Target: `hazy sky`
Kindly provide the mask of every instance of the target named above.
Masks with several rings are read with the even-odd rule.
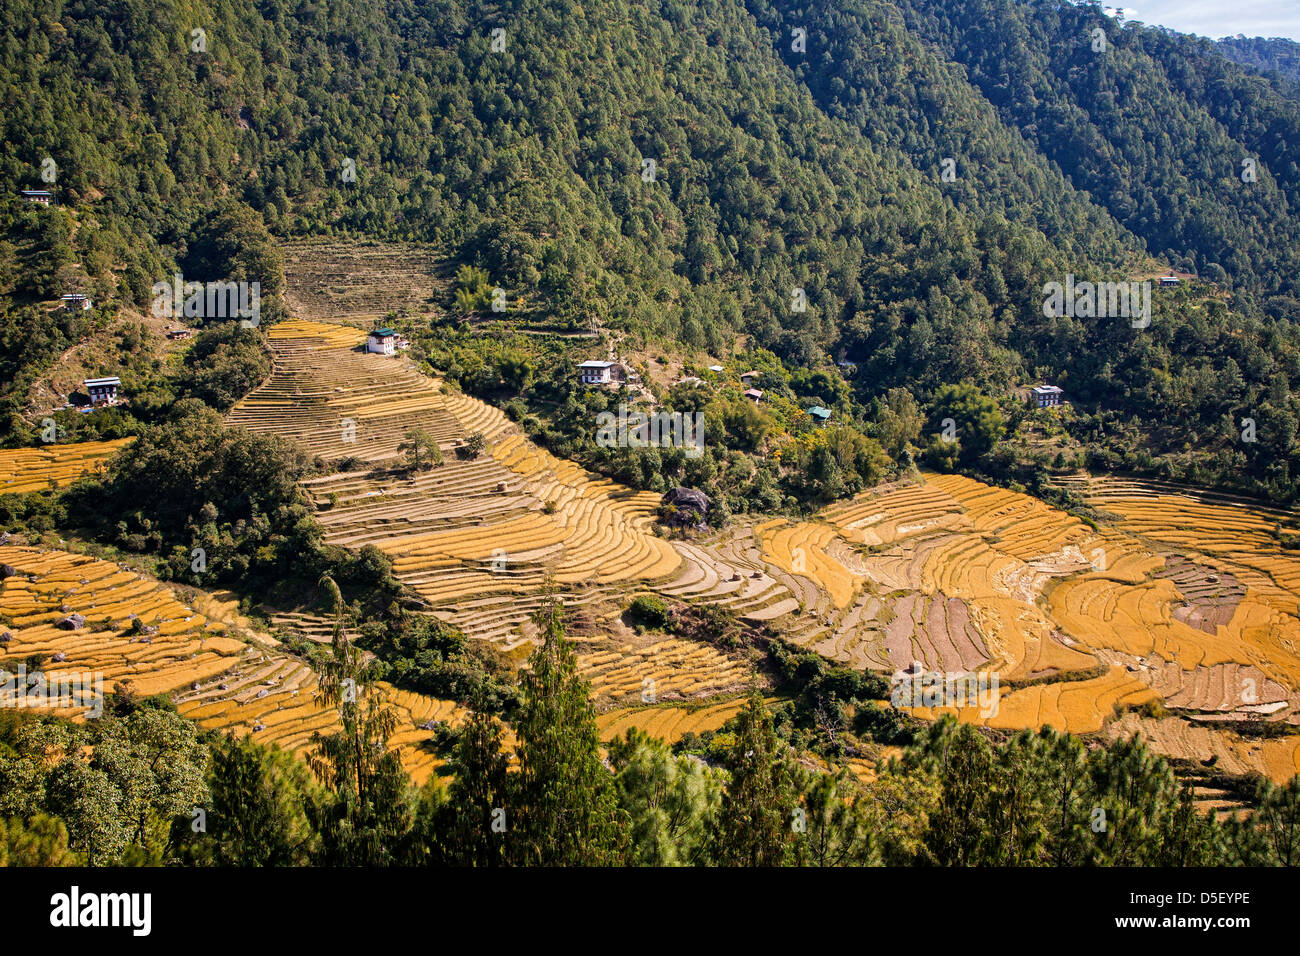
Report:
[[[1134,7],[1125,6],[1125,17],[1150,25],[1162,25],[1181,32],[1192,33],[1216,39],[1241,33],[1247,36],[1284,37],[1300,41],[1300,0],[1134,0]]]

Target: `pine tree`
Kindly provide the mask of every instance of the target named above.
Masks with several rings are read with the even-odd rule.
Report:
[[[1300,776],[1293,776],[1285,786],[1280,787],[1267,783],[1261,790],[1258,810],[1253,817],[1253,822],[1258,825],[1267,848],[1267,860],[1269,864],[1279,866],[1300,866]]]
[[[697,760],[675,755],[663,741],[649,737],[638,728],[630,728],[625,737],[609,742],[609,758],[616,771],[615,781],[620,806],[629,818],[630,843],[629,864],[658,866],[701,865],[709,863],[710,839],[721,802],[722,788],[721,775]]]
[[[197,862],[226,866],[291,866],[307,864],[317,839],[308,815],[314,794],[312,781],[300,762],[289,753],[260,746],[249,739],[226,738],[212,747],[212,763],[208,779],[211,798],[206,817],[206,837],[198,839],[190,857]]]
[[[625,836],[625,820],[618,808],[611,773],[602,762],[594,709],[588,699],[588,684],[578,676],[576,655],[564,635],[560,605],[551,599],[534,616],[542,642],[522,680],[524,698],[516,724],[519,766],[511,807],[507,807],[509,853],[513,861],[527,865],[609,865],[619,861]]]
[[[804,833],[797,833],[794,843],[796,863],[801,864],[821,867],[866,865],[875,861],[863,810],[853,794],[851,773],[846,769],[837,774],[812,773],[803,791],[803,806],[806,816]]]
[[[945,719],[932,730],[933,738],[939,742],[939,752],[941,788],[938,806],[930,818],[924,840],[926,852],[932,862],[946,866],[972,866],[986,862],[985,852],[989,831],[993,790],[993,753],[987,741],[972,726]]]
[[[396,719],[383,694],[373,686],[373,673],[347,635],[342,595],[334,581],[326,575],[321,581],[332,597],[335,620],[332,643],[333,657],[319,666],[319,682],[315,700],[323,706],[338,708],[342,730],[326,735],[317,732],[311,737],[317,748],[307,759],[314,774],[333,789],[338,801],[319,818],[325,862],[347,865],[375,866],[395,863],[401,844],[410,828],[409,783],[397,753],[388,750],[387,741],[396,728]]]
[[[449,767],[454,775],[443,816],[447,821],[446,857],[449,864],[468,866],[500,866],[507,862],[509,783],[507,758],[502,751],[503,734],[500,722],[490,714],[475,711],[461,729]]]
[[[16,817],[7,821],[0,817],[0,867],[45,867],[78,865],[78,858],[68,847],[68,830],[58,818],[39,813],[26,822]]]
[[[756,692],[738,716],[736,738],[727,762],[730,778],[722,802],[715,855],[720,864],[735,866],[778,866],[788,863],[798,812],[805,812],[797,803],[792,766],[781,750],[772,717]]]

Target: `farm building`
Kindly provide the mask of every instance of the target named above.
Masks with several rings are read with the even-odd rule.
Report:
[[[65,309],[69,311],[88,310],[93,307],[93,303],[89,296],[81,293],[71,293],[61,296],[61,301]]]
[[[194,334],[192,329],[184,328],[178,328],[166,332],[166,337],[170,340],[182,340],[187,339]]]
[[[749,383],[753,380],[756,380],[760,374],[757,370],[751,370],[742,374],[740,378],[742,382]]]
[[[399,336],[394,330],[387,328],[380,328],[369,333],[367,340],[367,351],[372,353],[388,355],[394,355],[397,349]]]
[[[1160,283],[1161,287],[1177,286],[1181,283],[1181,279],[1175,275],[1169,275],[1171,276],[1160,277]]]
[[[85,380],[83,384],[90,397],[93,406],[110,405],[116,405],[120,383],[120,378],[115,377],[104,377]]]
[[[1051,385],[1039,385],[1032,388],[1032,400],[1036,407],[1042,408],[1059,406],[1063,400],[1063,391],[1060,387]]]
[[[678,384],[696,386],[703,384],[703,380],[696,376],[686,376],[679,380]]]
[[[760,401],[764,393],[761,389],[750,388],[743,393],[746,398],[748,398],[756,403]]]
[[[52,195],[49,191],[41,190],[22,190],[21,194],[25,201],[30,204],[50,205],[52,201]]]
[[[813,406],[808,409],[808,413],[812,418],[815,424],[821,425],[826,423],[830,419],[832,414],[831,410],[821,406]]]
[[[615,362],[590,360],[577,365],[581,384],[606,384],[623,380],[624,374],[622,366]]]
[[[716,373],[720,373],[726,370],[722,365],[712,365],[708,367],[709,371]]]

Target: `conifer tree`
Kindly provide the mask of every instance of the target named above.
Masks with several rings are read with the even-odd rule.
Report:
[[[524,698],[516,724],[519,766],[512,804],[507,810],[509,855],[516,862],[529,865],[608,865],[619,861],[624,842],[625,820],[618,808],[611,772],[602,762],[594,710],[588,698],[588,684],[578,676],[576,655],[564,634],[560,604],[550,599],[534,617],[542,644],[533,655],[522,681]]]
[[[735,866],[779,866],[788,862],[793,839],[797,805],[792,766],[781,750],[772,717],[756,692],[739,715],[735,742],[727,761],[730,778],[722,803],[715,856],[720,864]]]
[[[397,753],[388,750],[387,741],[396,728],[396,720],[384,697],[373,685],[372,671],[347,635],[342,595],[334,581],[326,575],[321,582],[331,594],[335,620],[332,643],[333,657],[320,665],[317,703],[338,709],[342,729],[333,734],[312,734],[317,748],[309,757],[309,765],[319,779],[334,789],[337,801],[321,818],[322,850],[326,862],[348,865],[387,865],[396,861],[399,848],[410,827],[409,783]]]

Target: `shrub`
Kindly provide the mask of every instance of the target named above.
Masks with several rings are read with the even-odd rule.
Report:
[[[636,626],[657,630],[662,629],[668,624],[669,618],[668,607],[663,600],[655,596],[643,595],[635,599],[629,607],[628,612],[629,620]]]

